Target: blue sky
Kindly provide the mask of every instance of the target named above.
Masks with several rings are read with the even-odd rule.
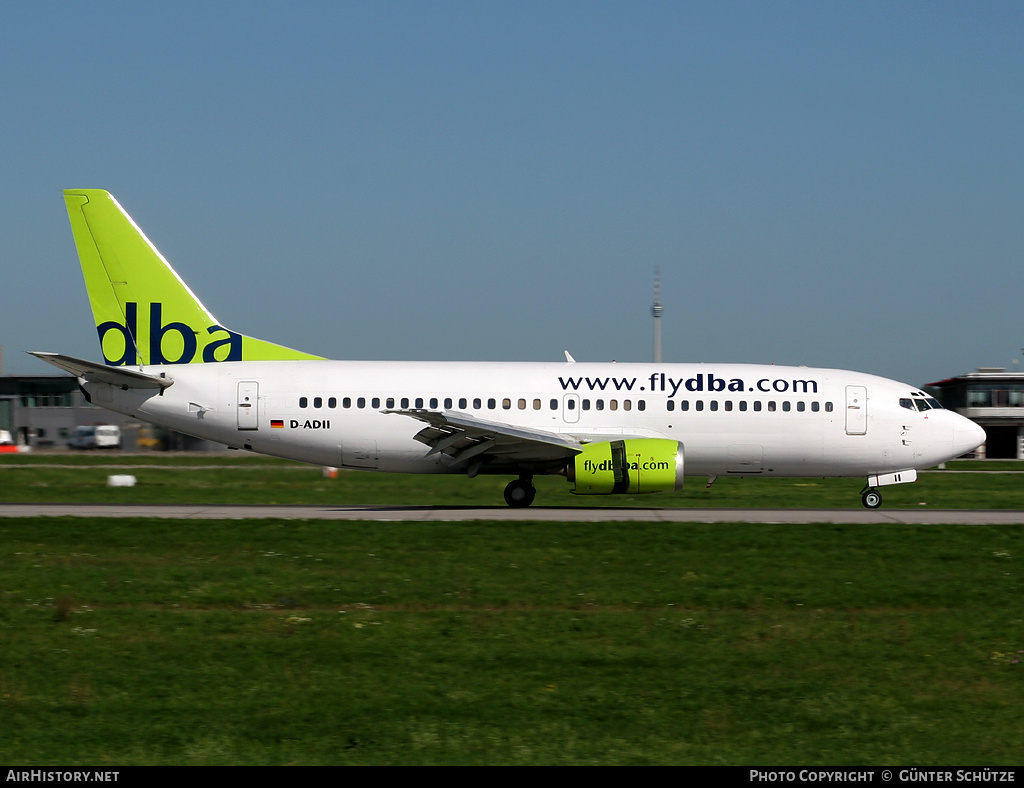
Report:
[[[16,3],[5,6],[0,34],[0,184],[0,334],[6,374],[50,372],[22,350],[48,350],[101,358],[60,192],[67,187],[108,188],[216,316],[234,330],[334,358],[513,360],[561,360],[564,348],[581,360],[650,361],[652,275],[661,268],[665,361],[758,362],[851,368],[921,384],[986,365],[1013,367],[1024,343],[1020,322],[1024,267],[1024,7],[1020,2],[336,2]]]

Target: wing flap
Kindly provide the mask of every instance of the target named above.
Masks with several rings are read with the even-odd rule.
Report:
[[[510,462],[546,464],[570,458],[581,451],[583,445],[573,437],[550,432],[479,419],[469,414],[453,411],[444,412],[421,410],[387,410],[383,412],[411,417],[428,425],[413,437],[431,449],[427,455],[442,453],[459,462],[488,457]]]

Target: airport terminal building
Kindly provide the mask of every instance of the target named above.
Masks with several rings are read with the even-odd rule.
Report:
[[[64,375],[39,375],[35,376],[0,376],[0,430],[8,431],[18,445],[39,448],[64,447],[78,425],[108,424],[121,426],[127,417],[103,410],[88,403],[79,389],[75,378]]]
[[[65,448],[78,426],[111,425],[121,428],[121,449],[128,451],[149,450],[191,451],[227,448],[220,445],[154,427],[121,414],[112,412],[89,403],[79,388],[76,378],[66,375],[0,376],[0,433],[8,432],[16,445],[36,449]]]
[[[973,372],[936,382],[927,386],[947,409],[955,410],[983,427],[987,434],[987,442],[977,451],[977,456],[992,459],[1024,459],[1024,372],[1007,372],[1004,368],[982,367]]]

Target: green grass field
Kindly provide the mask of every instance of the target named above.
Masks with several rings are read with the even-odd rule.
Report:
[[[0,502],[268,504],[504,506],[502,491],[510,476],[479,477],[391,474],[341,470],[337,479],[323,479],[320,467],[233,452],[207,455],[150,455],[89,454],[9,455],[0,457]],[[739,507],[746,508],[859,508],[864,479],[820,479],[720,478],[707,490],[705,477],[688,477],[683,492],[635,496],[575,496],[563,477],[535,477],[538,494],[535,506]],[[964,461],[950,464],[947,471],[924,472],[916,483],[882,488],[883,508],[951,508],[1024,509],[1024,463]],[[111,488],[106,484],[109,474],[131,473],[138,479],[135,488]]]
[[[1021,765],[1024,751],[1024,619],[1020,571],[1024,534],[1019,526],[469,523],[106,520],[91,518],[0,519],[0,762],[29,765],[236,764],[514,764]],[[500,492],[504,480],[361,475],[326,481],[316,469],[250,465],[212,472],[189,459],[192,469],[138,471],[139,487],[107,489],[105,468],[0,470],[2,500],[82,500],[128,491],[142,500],[295,500],[462,504]],[[705,492],[723,506],[734,488],[758,488],[763,497],[859,506],[857,480],[804,488],[778,480],[722,480],[658,505],[706,505]],[[1015,474],[934,474],[897,490],[907,490],[906,506],[1003,497],[1011,507]],[[554,478],[552,505],[584,505],[608,499],[576,499]]]

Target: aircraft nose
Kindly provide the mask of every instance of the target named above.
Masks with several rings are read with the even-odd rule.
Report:
[[[972,451],[986,441],[987,436],[983,428],[965,417],[960,417],[953,431],[953,447],[958,456]]]

